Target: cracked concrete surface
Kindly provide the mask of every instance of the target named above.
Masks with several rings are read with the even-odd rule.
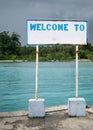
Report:
[[[86,111],[87,112],[86,117],[70,117],[68,116],[67,107],[63,106],[58,106],[60,107],[55,107],[47,108],[46,110],[46,114],[45,118],[29,118],[28,116],[28,112],[26,111],[10,112],[4,113],[0,113],[0,130],[62,130],[60,129],[65,130],[92,130],[93,128],[93,108],[91,107],[92,108],[87,108]]]

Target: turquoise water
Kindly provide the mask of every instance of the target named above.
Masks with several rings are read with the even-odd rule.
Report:
[[[36,97],[35,96],[35,63],[33,62],[24,62],[20,63],[0,63],[0,112],[12,111],[21,110],[27,110],[28,108],[28,99]],[[75,62],[40,62],[39,65],[39,98],[44,98],[45,100],[45,106],[46,106],[67,105],[68,99],[68,98],[73,97],[75,97]],[[79,97],[84,97],[88,105],[93,105],[93,62],[79,62]]]

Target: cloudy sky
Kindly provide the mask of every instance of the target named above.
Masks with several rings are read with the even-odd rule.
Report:
[[[10,33],[15,32],[19,34],[21,36],[20,40],[24,46],[25,44],[26,46],[26,19],[29,18],[42,18],[51,19],[74,20],[87,20],[88,22],[88,42],[89,42],[93,43],[93,6],[93,0],[0,0],[0,32],[5,31],[9,31]]]

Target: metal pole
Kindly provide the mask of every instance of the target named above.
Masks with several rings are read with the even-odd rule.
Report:
[[[38,58],[39,48],[37,44],[36,49],[36,86],[35,95],[35,99],[38,100]]]
[[[76,98],[78,98],[78,45],[76,45]]]

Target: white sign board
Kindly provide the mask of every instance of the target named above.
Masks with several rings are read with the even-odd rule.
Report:
[[[87,22],[85,21],[69,21],[53,20],[27,20],[26,27],[27,25],[27,44],[32,44],[36,45],[41,44],[77,44],[86,45],[87,43]]]

